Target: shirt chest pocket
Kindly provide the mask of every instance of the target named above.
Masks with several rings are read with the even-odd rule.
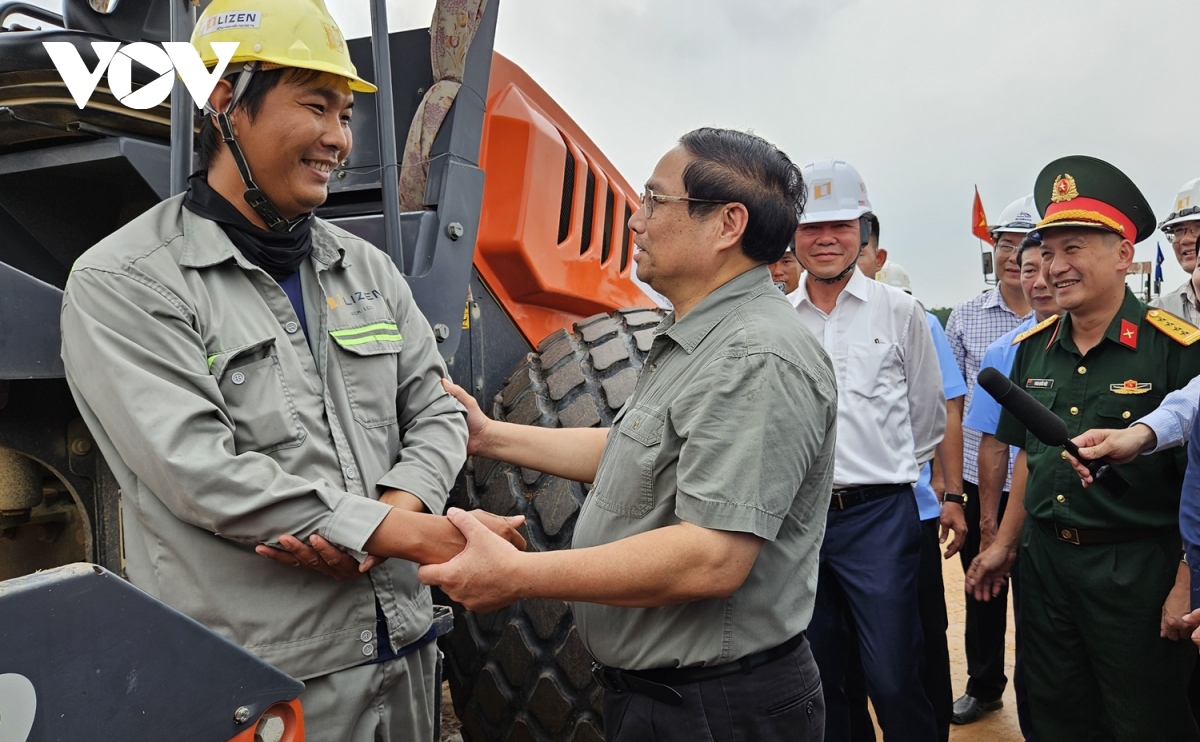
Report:
[[[654,506],[654,471],[661,448],[665,420],[660,412],[646,407],[635,406],[623,412],[615,432],[616,437],[606,454],[602,473],[598,478],[594,492],[597,505],[615,514],[636,518],[644,517]]]
[[[1125,428],[1135,421],[1156,409],[1163,398],[1162,394],[1155,391],[1149,391],[1141,393],[1121,393],[1115,392],[1111,391],[1096,402],[1096,416],[1101,418],[1101,425],[1105,428]]]
[[[368,428],[385,427],[398,423],[397,405],[398,369],[399,357],[403,347],[403,338],[395,322],[385,321],[352,328],[339,329],[330,331],[353,417],[362,426]]]
[[[305,437],[277,352],[274,337],[210,356],[210,372],[216,380],[232,425],[236,452],[268,452],[299,445]]]
[[[889,387],[893,387],[904,379],[899,347],[896,343],[850,343],[846,350],[847,371],[846,376],[849,388],[843,391],[856,394],[868,398],[876,398],[884,395]]]

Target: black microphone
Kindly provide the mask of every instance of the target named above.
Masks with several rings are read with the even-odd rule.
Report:
[[[1122,497],[1128,490],[1130,485],[1111,463],[1104,459],[1088,460],[1080,456],[1078,448],[1070,439],[1066,423],[995,368],[990,367],[982,370],[978,376],[978,384],[1020,422],[1040,441],[1048,446],[1064,448],[1086,466],[1095,481],[1115,497]]]

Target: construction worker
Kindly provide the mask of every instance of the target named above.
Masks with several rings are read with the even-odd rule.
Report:
[[[788,247],[783,256],[777,261],[769,266],[772,276],[772,280],[787,294],[794,292],[798,286],[802,269],[796,257],[794,244],[789,243]]]
[[[758,136],[724,129],[699,129],[688,133],[657,164],[631,222],[638,275],[670,300],[674,309],[657,329],[633,393],[609,429],[548,429],[489,420],[461,387],[449,387],[468,408],[471,453],[594,484],[578,516],[571,550],[522,554],[453,509],[450,517],[463,528],[470,545],[448,564],[422,567],[420,576],[472,610],[491,611],[525,597],[570,600],[581,640],[595,659],[593,674],[604,688],[604,725],[609,742],[714,740],[823,740],[824,716],[820,677],[804,634],[813,608],[818,558],[833,471],[836,394],[832,364],[772,282],[768,266],[783,255],[805,198],[800,172],[781,151]]]
[[[465,412],[440,385],[446,372],[429,324],[416,306],[406,283],[383,251],[311,214],[326,198],[330,174],[351,150],[349,122],[354,95],[376,90],[356,73],[337,24],[320,0],[215,0],[202,12],[191,40],[207,66],[217,63],[210,42],[238,42],[229,76],[217,83],[208,102],[199,150],[203,170],[191,177],[188,191],[153,207],[80,256],[67,283],[62,308],[62,351],[68,384],[88,427],[121,487],[126,570],[132,583],[301,680],[307,737],[318,740],[431,740],[434,728],[436,647],[429,590],[417,582],[417,562],[446,561],[466,543],[441,512],[467,452]],[[519,545],[513,521],[479,516]]]
[[[922,306],[909,295],[865,277],[856,265],[869,241],[871,205],[864,182],[855,169],[844,161],[825,160],[806,166],[803,175],[811,197],[796,234],[796,251],[806,270],[798,290],[790,296],[804,325],[820,340],[833,359],[838,389],[838,424],[833,492],[820,559],[816,605],[809,633],[825,689],[827,719],[826,741],[839,742],[851,739],[850,709],[843,689],[848,615],[857,630],[866,685],[886,740],[937,740],[933,709],[919,682],[924,645],[917,599],[922,529],[912,486],[918,480],[920,467],[932,458],[945,428],[946,405],[936,352]]]
[[[1005,410],[995,435],[1001,442],[1021,448],[1014,470],[1012,498],[994,543],[971,564],[966,584],[979,598],[997,594],[1019,550],[1021,637],[1031,718],[1037,739],[1191,740],[1199,735],[1185,694],[1196,654],[1184,631],[1166,632],[1165,617],[1183,617],[1188,607],[1188,570],[1180,560],[1179,505],[1186,458],[1170,453],[1146,455],[1122,468],[1130,490],[1118,496],[1098,486],[1085,489],[1059,448],[1043,444]],[[1148,237],[1154,228],[1153,214],[1138,188],[1117,168],[1094,158],[1073,155],[1052,162],[1038,175],[1034,192],[1045,216],[1036,227],[1042,239],[1042,270],[1053,287],[1063,318],[1046,320],[1021,336],[1010,377],[1059,417],[1074,434],[1103,423],[1136,420],[1153,410],[1160,395],[1181,388],[1200,371],[1200,351],[1184,344],[1199,330],[1160,310],[1149,309],[1125,286],[1125,275],[1134,258],[1133,244]]]
[[[953,697],[947,637],[948,622],[942,568],[941,544],[946,544],[951,532],[955,535],[947,546],[944,558],[950,558],[961,548],[966,536],[964,506],[953,493],[961,493],[962,432],[962,403],[967,389],[940,322],[932,313],[924,312],[937,354],[946,404],[946,432],[935,451],[935,458],[921,467],[920,477],[913,488],[922,528],[920,568],[918,579],[918,605],[923,636],[924,656],[920,675],[922,686],[933,709],[939,741],[948,740]],[[907,271],[896,261],[890,260],[886,249],[879,246],[880,224],[876,214],[867,214],[871,235],[858,261],[861,272],[883,283],[912,295],[912,287]],[[851,712],[852,742],[875,742],[874,724],[867,709],[867,692],[856,640],[850,643],[845,685]]]
[[[1158,297],[1152,302],[1152,306],[1164,309],[1192,324],[1200,323],[1200,307],[1197,303],[1197,295],[1192,275],[1197,265],[1197,239],[1200,234],[1200,177],[1184,183],[1176,197],[1173,209],[1159,226],[1171,244],[1180,267],[1189,275],[1186,281],[1179,287]]]
[[[1041,243],[1035,232],[1022,241],[1017,254],[1017,261],[1021,268],[1023,293],[1033,311],[1032,315],[1016,328],[994,342],[986,351],[980,369],[995,368],[1006,375],[1010,373],[1018,345],[1016,339],[1039,323],[1051,321],[1060,311],[1042,270]],[[993,492],[992,501],[1003,501],[1007,499],[1001,489],[1011,461],[1016,460],[1008,445],[998,442],[995,437],[1002,409],[985,389],[978,388],[963,421],[964,427],[978,432],[981,437],[979,451],[980,490]],[[1034,740],[1023,678],[1022,648],[1018,639],[1014,668],[1014,682],[1019,725],[1026,740]],[[1018,600],[1014,598],[1013,611],[1019,637],[1020,612]],[[1012,577],[1014,596],[1017,590],[1018,569],[1014,562]],[[995,534],[985,543],[976,545],[976,550],[987,550]],[[999,518],[998,512],[988,512],[990,518]]]
[[[968,388],[966,407],[971,405],[983,356],[991,344],[1027,319],[1031,310],[1021,288],[1021,272],[1016,260],[1019,245],[1039,218],[1031,195],[1016,200],[1006,207],[992,231],[998,286],[957,306],[948,318],[946,330]],[[1004,658],[1007,617],[1007,589],[1006,585],[1003,599],[982,603],[967,595],[964,639],[968,678],[965,692],[955,700],[952,721],[957,724],[968,724],[1003,706],[1001,698],[1007,683]],[[968,538],[959,555],[965,570],[983,545],[993,539],[1006,502],[1011,480],[1011,464],[1000,469],[994,467],[995,457],[989,459],[986,467],[980,465],[981,433],[965,427],[963,468]]]

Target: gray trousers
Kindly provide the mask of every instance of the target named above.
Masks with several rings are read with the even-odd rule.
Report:
[[[820,675],[806,640],[789,655],[745,673],[737,673],[698,683],[674,686],[684,699],[683,706],[671,706],[637,694],[606,691],[604,711],[605,734],[608,742],[715,742],[752,740],[756,742],[822,742],[824,734],[824,704]]]
[[[305,689],[300,698],[303,708],[306,738],[315,742],[433,742],[436,701],[441,689],[433,687],[438,649],[435,641],[402,658],[378,664],[355,667],[305,681]]]

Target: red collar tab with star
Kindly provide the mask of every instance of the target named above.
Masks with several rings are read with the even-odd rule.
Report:
[[[1137,349],[1138,326],[1122,318],[1120,328],[1120,343],[1125,346],[1135,350]]]

